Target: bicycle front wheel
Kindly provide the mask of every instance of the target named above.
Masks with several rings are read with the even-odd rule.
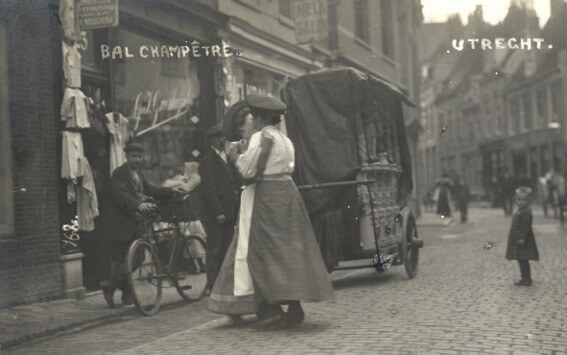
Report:
[[[162,293],[162,285],[163,275],[159,274],[163,272],[156,250],[148,240],[138,239],[130,247],[127,257],[127,273],[130,286],[137,309],[143,314],[147,316],[154,315],[159,309],[161,305]]]
[[[197,236],[188,236],[183,238],[175,259],[173,282],[180,296],[187,301],[196,301],[201,299],[205,294],[207,285],[205,241]]]

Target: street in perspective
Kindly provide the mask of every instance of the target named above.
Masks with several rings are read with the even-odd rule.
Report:
[[[95,0],[0,0],[0,352],[8,354],[156,354],[263,353],[412,354],[567,354],[567,0]]]

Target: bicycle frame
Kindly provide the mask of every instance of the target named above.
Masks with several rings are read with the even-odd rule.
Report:
[[[155,229],[153,224],[156,223],[152,221],[147,223],[150,225],[145,227],[149,230],[149,235],[145,234],[144,238],[150,242],[158,260],[160,267],[159,273],[153,276],[153,278],[162,279],[162,280],[166,278],[170,279],[172,275],[174,262],[175,258],[177,255],[179,247],[181,244],[183,237],[181,229],[177,223],[167,223],[175,226],[171,227]],[[170,240],[174,241],[172,245],[167,252],[168,252],[168,258],[166,265],[160,252],[160,244]],[[176,232],[174,236],[164,238],[163,240],[159,240],[160,238],[159,234],[165,232]],[[160,273],[164,271],[164,274]]]

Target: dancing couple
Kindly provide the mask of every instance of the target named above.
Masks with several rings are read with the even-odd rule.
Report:
[[[245,182],[241,197],[240,211],[234,236],[208,300],[207,309],[213,312],[228,315],[236,322],[241,321],[241,315],[256,314],[258,321],[255,326],[264,329],[272,329],[291,326],[301,323],[305,317],[300,301],[323,301],[333,298],[333,290],[304,204],[291,176],[295,161],[293,144],[277,127],[286,108],[284,103],[278,99],[253,95],[249,95],[246,99],[235,104],[228,111],[225,118],[224,131],[228,140],[233,141],[244,138],[229,151],[229,159],[236,167]],[[282,308],[283,304],[289,306],[286,313]]]

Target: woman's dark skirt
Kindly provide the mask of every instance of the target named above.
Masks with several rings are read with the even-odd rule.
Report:
[[[283,180],[279,181],[265,180],[257,183],[251,224],[248,260],[250,272],[253,280],[256,302],[271,301],[322,301],[332,299],[333,291],[329,275],[324,264],[319,246],[316,241],[313,229],[304,204],[300,194],[292,180]]]

